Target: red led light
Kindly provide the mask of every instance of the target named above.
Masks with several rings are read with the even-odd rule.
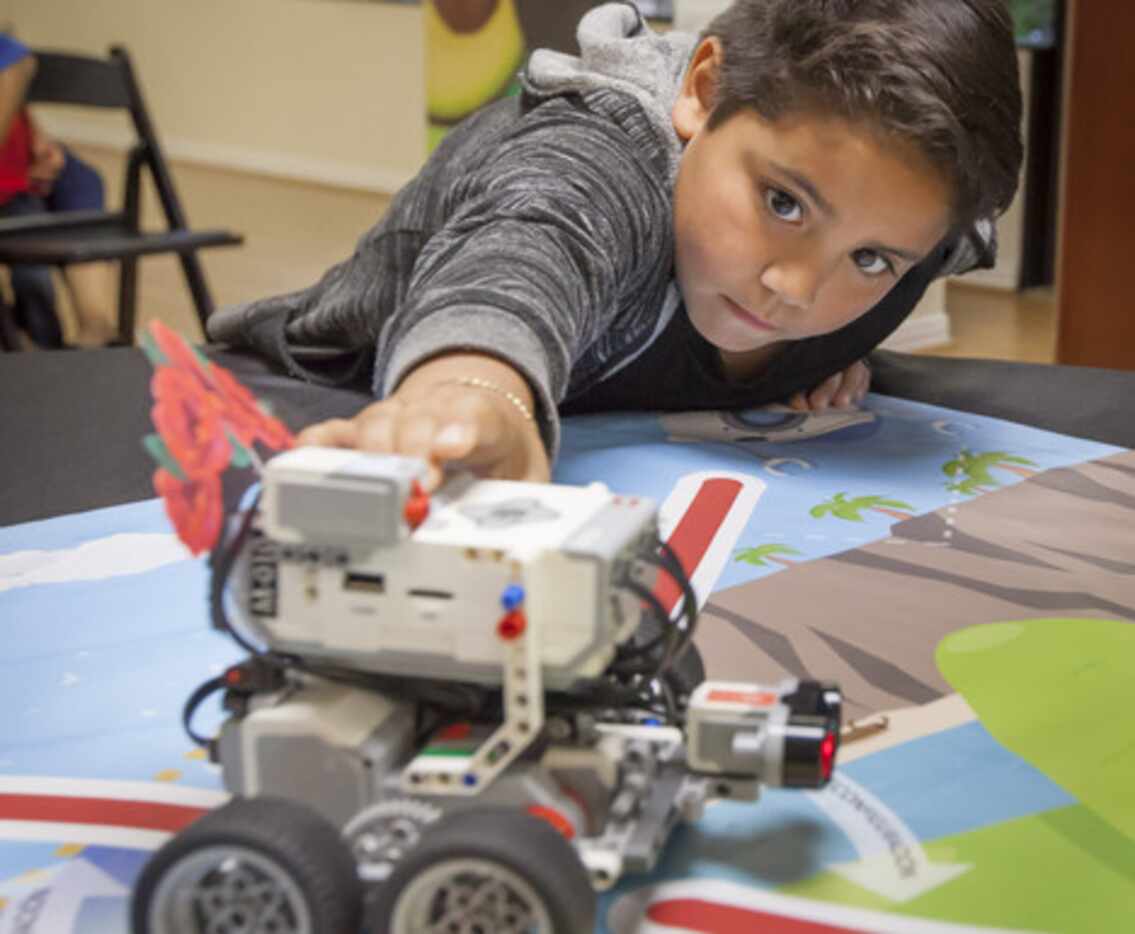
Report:
[[[820,763],[821,775],[825,781],[830,780],[834,765],[837,743],[835,734],[832,732],[828,732],[822,741],[820,749]]]
[[[526,629],[526,618],[520,610],[514,610],[505,614],[499,621],[497,627],[498,636],[503,640],[510,641],[520,637]]]
[[[430,499],[428,494],[423,491],[416,479],[411,486],[410,494],[404,504],[404,517],[411,530],[418,528],[428,516],[430,511]]]

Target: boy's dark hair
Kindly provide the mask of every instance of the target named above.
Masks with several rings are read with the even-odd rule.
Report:
[[[917,146],[953,185],[955,223],[962,225],[1005,211],[1015,194],[1023,153],[1020,131],[1022,106],[1012,21],[1003,0],[738,0],[710,23],[704,34],[720,39],[724,57],[715,104],[708,126],[711,130],[747,106],[769,121],[802,109],[870,123]]]

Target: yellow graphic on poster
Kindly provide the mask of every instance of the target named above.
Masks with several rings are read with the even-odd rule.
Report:
[[[427,100],[430,150],[434,147],[449,128],[480,107],[511,90],[525,57],[525,43],[514,0],[430,0],[425,7],[427,79]]]
[[[448,130],[476,110],[498,98],[519,91],[519,75],[529,51],[543,47],[576,54],[575,31],[581,17],[597,0],[456,0],[427,0],[424,7],[427,82],[428,141],[431,152]]]

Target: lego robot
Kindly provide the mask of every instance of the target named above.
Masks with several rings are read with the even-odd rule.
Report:
[[[839,739],[840,693],[832,684],[792,680],[774,686],[706,681],[693,639],[697,604],[679,560],[659,538],[655,503],[598,486],[575,487],[454,477],[430,497],[419,486],[426,467],[417,459],[308,447],[279,454],[266,464],[257,501],[231,519],[225,539],[213,553],[210,598],[213,623],[248,650],[248,659],[202,685],[186,702],[185,728],[219,763],[232,800],[174,836],[148,861],[135,890],[131,916],[136,932],[391,932],[531,932],[576,934],[594,929],[597,894],[625,874],[650,871],[678,821],[696,819],[712,799],[756,800],[761,785],[819,789],[830,779]],[[216,737],[198,736],[193,727],[194,709],[213,692],[222,692],[227,715]],[[681,595],[672,608],[659,597],[667,578]]]

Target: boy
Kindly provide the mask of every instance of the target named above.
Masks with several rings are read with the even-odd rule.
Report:
[[[420,455],[433,465],[432,484],[451,461],[500,478],[547,479],[558,441],[557,414],[618,408],[677,409],[751,406],[788,399],[797,407],[844,406],[863,397],[869,378],[861,359],[905,318],[934,276],[992,263],[991,217],[1009,206],[1021,161],[1021,106],[1011,22],[1001,0],[737,0],[701,37],[650,34],[633,4],[611,3],[589,12],[579,25],[580,59],[540,50],[529,59],[522,98],[498,102],[468,119],[451,134],[348,260],[304,292],[228,310],[209,323],[213,338],[257,347],[310,378],[288,345],[331,345],[354,352],[353,364],[333,374],[345,382],[372,367],[375,402],[354,418],[311,426],[300,441]]]

